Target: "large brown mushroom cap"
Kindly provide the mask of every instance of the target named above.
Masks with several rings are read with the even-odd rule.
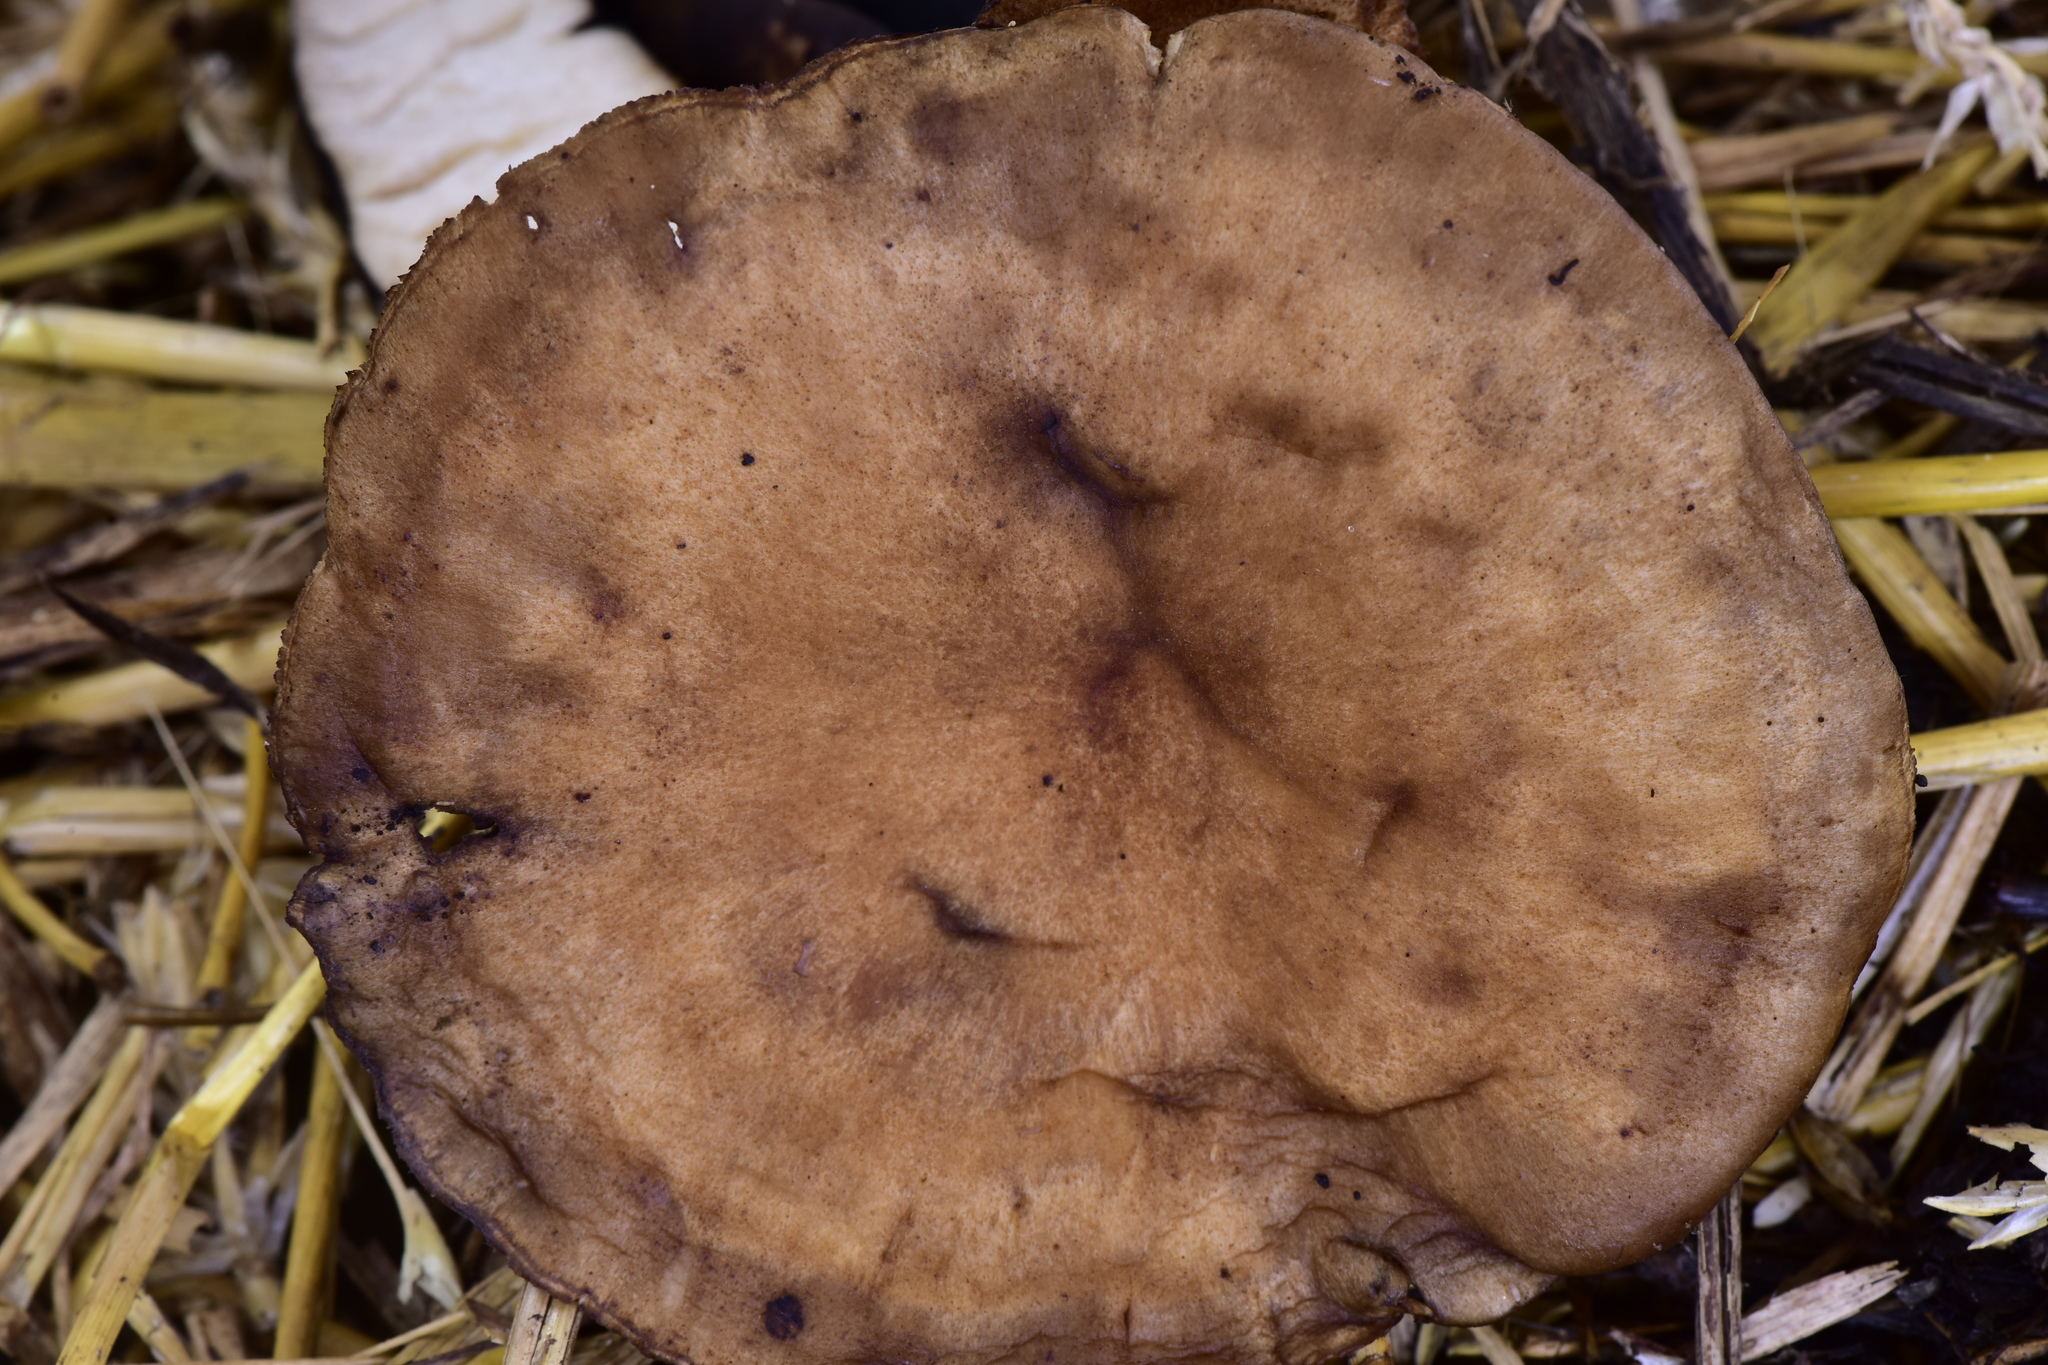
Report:
[[[525,167],[436,237],[331,422],[329,551],[289,635],[277,743],[296,820],[324,859],[294,903],[409,1160],[532,1274],[669,1357],[694,1361],[1316,1361],[1366,1340],[1402,1308],[1485,1321],[1559,1274],[1612,1268],[1673,1239],[1738,1176],[1815,1074],[1902,865],[1912,808],[1901,694],[1800,467],[1737,357],[1653,245],[1579,173],[1490,104],[1355,31],[1268,10],[1197,22],[1162,55],[1128,14],[1084,6],[1025,25],[866,46],[777,89],[642,100]],[[437,853],[414,829],[431,802],[495,829]]]

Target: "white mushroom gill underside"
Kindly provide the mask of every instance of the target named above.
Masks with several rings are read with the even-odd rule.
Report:
[[[500,174],[566,139],[593,118],[625,102],[674,87],[675,82],[622,32],[583,28],[592,14],[585,0],[299,0],[294,5],[296,69],[302,95],[322,144],[334,160],[349,202],[354,243],[367,270],[386,287],[412,266],[429,235],[473,198],[493,199]]]

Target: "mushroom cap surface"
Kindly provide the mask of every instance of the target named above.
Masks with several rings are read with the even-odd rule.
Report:
[[[1320,18],[1354,29],[1418,55],[1422,52],[1419,36],[1402,0],[1276,0],[1261,6]],[[1155,44],[1162,44],[1186,26],[1205,18],[1250,7],[1237,0],[1128,0],[1119,7],[1136,16],[1146,26]],[[1057,10],[1091,0],[993,0],[975,22],[978,28],[999,28],[1030,21]]]
[[[1403,1311],[1485,1322],[1563,1274],[1603,1271],[1670,1243],[1736,1179],[1812,1081],[1905,863],[1912,799],[1902,694],[1801,467],[1738,357],[1657,250],[1592,182],[1487,101],[1355,30],[1269,10],[1195,22],[1161,53],[1122,10],[1082,6],[1014,27],[898,40],[839,53],[785,87],[642,99],[519,169],[434,238],[329,423],[330,548],[289,629],[275,739],[293,818],[321,857],[293,902],[408,1162],[537,1279],[672,1360],[1316,1363],[1364,1343]],[[471,814],[481,832],[439,850],[415,828],[429,805]]]

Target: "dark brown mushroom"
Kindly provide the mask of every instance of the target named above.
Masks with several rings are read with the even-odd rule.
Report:
[[[872,44],[827,60],[786,88],[643,99],[520,169],[434,238],[330,424],[330,550],[290,629],[276,734],[294,819],[323,859],[293,903],[408,1161],[532,1276],[668,1358],[696,1361],[1322,1362],[1408,1313],[1488,1321],[1562,1274],[1604,1271],[1671,1242],[1738,1177],[1814,1077],[1903,865],[1912,805],[1901,692],[1799,464],[1735,352],[1657,250],[1591,182],[1487,101],[1354,30],[1269,10],[1198,21],[1160,51],[1123,11],[1081,6],[1021,26]],[[418,834],[429,806],[470,816],[470,838]]]
[[[1261,6],[1320,18],[1354,29],[1418,54],[1422,51],[1419,36],[1402,0],[1275,0],[1272,4]],[[1195,21],[1247,8],[1240,0],[1131,0],[1121,7],[1145,23],[1155,43],[1162,43]],[[998,28],[1028,21],[1090,0],[994,0],[976,21],[980,28]]]

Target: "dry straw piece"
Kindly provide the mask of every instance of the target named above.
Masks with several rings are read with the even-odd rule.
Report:
[[[1934,658],[1982,704],[1989,707],[2002,685],[2006,664],[1899,528],[1878,518],[1840,518],[1833,526],[1845,560],[1914,643]]]
[[[168,713],[214,704],[212,694],[155,663],[129,664],[0,697],[0,732],[36,725],[59,724],[98,726],[139,719],[153,708]],[[267,691],[272,687],[283,630],[282,623],[252,635],[200,645],[197,652],[239,685],[253,691]]]
[[[1857,78],[1910,77],[1925,76],[1928,88],[1947,89],[1963,80],[1957,71],[1929,70],[1923,58],[1911,49],[1775,34],[1738,34],[1674,46],[1662,54],[1674,63],[1768,71],[1797,72]],[[2038,73],[2048,70],[2048,54],[2037,53],[2016,59],[2022,70]]]
[[[1759,1360],[1847,1318],[1888,1294],[1908,1277],[1894,1262],[1884,1262],[1855,1270],[1838,1272],[1780,1294],[1744,1317],[1742,1328],[1742,1361]]]
[[[251,472],[253,489],[267,493],[301,493],[319,489],[321,460],[320,435],[331,394],[164,389],[113,376],[77,377],[15,370],[0,372],[0,480],[15,486],[68,489],[97,486],[126,489],[182,490],[242,469]]]
[[[244,214],[245,208],[232,199],[212,198],[146,211],[124,220],[88,229],[56,239],[0,252],[0,286],[14,285],[153,246],[157,246],[216,230]]]
[[[1913,742],[1918,773],[1927,780],[1925,787],[1938,790],[2048,772],[2048,711],[2038,710],[1916,735]]]
[[[1932,220],[1955,205],[1969,191],[1973,178],[1991,161],[1992,148],[1980,147],[1957,153],[1938,166],[1900,181],[1800,258],[1784,283],[1761,313],[1751,335],[1769,372],[1781,375],[1790,371],[1806,346],[1864,296]]]
[[[2001,1246],[2048,1227],[2048,1181],[1992,1181],[1951,1196],[1925,1198],[1926,1205],[1958,1216],[1957,1222],[1968,1220],[1975,1235],[1970,1250]],[[2009,1152],[2019,1145],[2028,1147],[2032,1166],[2048,1174],[2048,1132],[2025,1124],[1971,1128],[1971,1133],[1981,1141]],[[1995,1225],[1984,1220],[1999,1218]]]
[[[312,342],[255,334],[222,327],[56,304],[10,303],[0,307],[0,360],[35,363],[65,369],[102,370],[194,384],[228,384],[259,388],[330,392],[343,381],[355,356],[326,354]]]
[[[65,962],[88,976],[100,976],[110,965],[117,968],[113,981],[118,981],[118,969],[105,950],[89,943],[51,912],[22,881],[4,854],[0,852],[0,903],[25,927]]]
[[[1920,514],[1977,511],[2048,501],[2048,451],[2024,451],[1999,454],[1881,460],[1824,466],[1811,472],[1816,487],[1832,518],[1885,518]]]
[[[135,1190],[100,1258],[61,1355],[58,1365],[99,1365],[108,1360],[116,1335],[128,1316],[148,1268],[187,1195],[205,1167],[211,1149],[244,1102],[326,997],[326,985],[316,964],[309,964],[256,1028],[223,1061],[170,1121],[137,1180]]]
[[[81,1024],[56,1064],[48,1070],[31,1104],[0,1141],[0,1188],[12,1188],[46,1146],[60,1133],[78,1105],[87,1097],[124,1038],[124,1003],[114,995],[105,996]]]

